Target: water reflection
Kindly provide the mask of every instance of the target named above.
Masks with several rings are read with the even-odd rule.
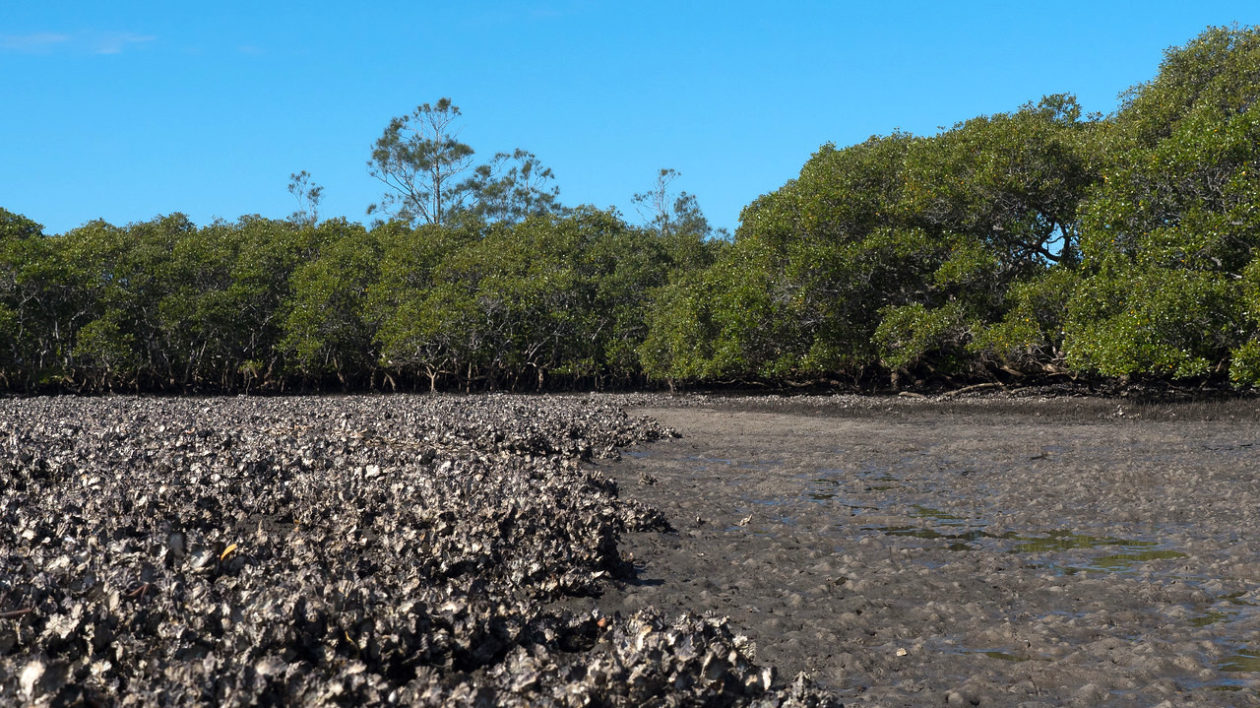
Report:
[[[1260,650],[1248,649],[1243,649],[1225,659],[1220,666],[1220,670],[1224,672],[1260,672]]]

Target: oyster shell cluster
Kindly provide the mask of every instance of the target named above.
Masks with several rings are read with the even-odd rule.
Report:
[[[0,401],[0,704],[114,704],[507,705],[826,705],[831,701],[802,678],[786,683],[756,663],[752,645],[719,619],[686,615],[668,620],[648,610],[626,618],[567,612],[557,600],[590,593],[635,571],[618,550],[618,537],[627,530],[665,530],[669,524],[658,512],[617,495],[616,485],[579,462],[616,456],[619,447],[671,434],[648,420],[635,420],[598,397],[386,397],[12,399]]]

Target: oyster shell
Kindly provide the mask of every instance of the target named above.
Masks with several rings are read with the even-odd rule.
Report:
[[[668,620],[649,610],[626,618],[570,614],[552,603],[568,595],[591,594],[633,570],[617,546],[625,532],[669,529],[660,513],[618,495],[617,486],[581,463],[670,434],[647,420],[633,420],[600,397],[400,396],[189,399],[131,397],[0,399],[0,544],[0,699],[47,704],[137,704],[306,704],[537,705],[738,704],[769,699],[774,705],[824,705],[829,700],[806,685],[775,686],[773,672],[754,663],[753,645],[719,621],[687,615]]]

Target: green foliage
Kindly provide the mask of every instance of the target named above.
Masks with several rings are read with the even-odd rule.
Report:
[[[1070,274],[1078,259],[1079,226],[1076,207],[1098,176],[1087,154],[1097,126],[1080,120],[1080,109],[1071,95],[1055,95],[1025,106],[1015,113],[975,118],[937,136],[911,142],[905,161],[905,184],[897,213],[905,225],[922,229],[920,252],[936,254],[923,260],[912,277],[923,281],[922,289],[908,298],[909,304],[886,306],[874,337],[885,367],[902,371],[921,366],[941,374],[975,373],[985,366],[1045,366],[1056,353],[1053,304],[1046,302],[1045,284],[1063,279],[1046,277],[1048,263],[1058,263],[1055,273]]]
[[[74,354],[78,358],[77,367],[87,375],[90,382],[100,388],[111,389],[117,384],[134,382],[139,362],[135,345],[135,336],[129,332],[125,313],[112,309],[79,329]]]
[[[429,377],[431,386],[435,388],[438,375],[457,375],[457,365],[467,358],[461,343],[466,317],[471,324],[471,315],[453,288],[440,288],[434,276],[435,271],[452,253],[480,238],[480,234],[465,227],[452,229],[428,226],[412,231],[395,222],[374,229],[374,235],[382,245],[383,255],[378,282],[368,288],[367,317],[375,326],[374,338],[382,365],[394,374],[420,370]]]
[[[1206,110],[1224,114],[1238,114],[1247,111],[1254,103],[1255,93],[1260,83],[1260,34],[1255,27],[1211,27],[1183,46],[1168,48],[1156,79],[1132,88],[1125,94],[1123,107],[1115,121],[1117,152],[1157,144],[1172,134],[1187,115],[1197,110]]]
[[[1239,285],[1241,292],[1240,303],[1244,321],[1241,325],[1239,336],[1233,339],[1234,348],[1230,351],[1230,379],[1238,385],[1255,386],[1260,385],[1260,258],[1252,260],[1244,271],[1242,279]]]
[[[1242,313],[1233,281],[1212,273],[1148,268],[1115,274],[1098,274],[1082,281],[1068,305],[1065,344],[1069,365],[1110,376],[1150,375],[1180,378],[1205,375],[1220,370],[1243,321]]]
[[[922,285],[922,276],[915,276],[922,259],[931,257],[921,231],[896,232],[893,214],[900,192],[905,152],[913,138],[898,134],[841,150],[826,145],[811,158],[797,179],[746,207],[735,243],[724,251],[714,266],[710,287],[715,289],[712,317],[718,332],[707,370],[727,376],[809,376],[841,370],[856,375],[873,361],[872,339],[881,307],[901,303]]]
[[[707,363],[713,359],[712,344],[716,337],[716,330],[712,319],[711,292],[699,277],[690,273],[655,291],[645,337],[637,349],[637,354],[647,374],[660,379],[699,380],[707,375]]]
[[[884,365],[893,370],[904,370],[923,363],[932,362],[950,374],[964,370],[963,355],[965,346],[969,340],[973,324],[969,322],[963,304],[956,301],[939,307],[930,309],[919,303],[887,308],[873,337],[880,350]]]
[[[382,249],[373,236],[361,226],[339,221],[330,221],[320,225],[314,237],[321,246],[318,257],[296,266],[291,277],[292,295],[288,302],[280,347],[291,355],[290,363],[306,376],[336,375],[343,383],[350,377],[371,371],[379,358],[372,348],[372,330],[366,320],[368,287],[378,280]]]
[[[746,208],[734,245],[723,251],[712,268],[665,293],[645,346],[649,373],[658,377],[685,378],[724,376],[773,378],[846,374],[858,376],[875,365],[896,369],[939,360],[941,371],[969,371],[979,350],[968,347],[974,332],[1004,316],[1010,289],[1024,278],[1037,277],[1051,260],[1075,261],[1076,204],[1094,175],[1082,155],[1094,125],[1082,122],[1072,97],[1056,95],[1015,114],[976,119],[931,139],[898,133],[842,149],[826,145],[803,167],[798,178]],[[687,329],[702,331],[712,341],[696,347],[686,340]]]
[[[561,216],[534,216],[515,224],[503,222],[489,226],[463,225],[460,230],[432,229],[387,248],[381,278],[369,300],[380,321],[377,339],[385,365],[396,375],[421,374],[435,388],[440,380],[476,379],[486,387],[532,385],[543,386],[552,375],[568,380],[634,377],[639,369],[636,347],[642,338],[650,292],[664,283],[666,251],[653,235],[630,228],[612,214],[583,207]]]
[[[1080,121],[1080,109],[1072,95],[1061,94],[1043,98],[1037,105],[1029,104],[1014,113],[975,118],[933,138],[912,142],[906,158],[904,197],[900,206],[906,220],[936,234],[965,234],[984,244],[1008,272],[994,275],[1005,280],[1039,270],[1045,261],[1074,260],[1078,233],[1076,208],[1086,189],[1097,179],[1086,150],[1097,124]]]
[[[1237,385],[1260,386],[1260,342],[1250,340],[1243,343],[1231,352],[1230,377]]]
[[[718,262],[710,272],[713,302],[711,318],[717,332],[711,358],[705,364],[705,372],[709,377],[742,378],[761,376],[774,377],[791,375],[798,361],[803,344],[800,323],[791,310],[792,284],[783,279],[775,270],[762,267],[747,267],[750,262],[765,258],[756,252],[765,245],[753,241],[737,244],[728,251],[731,257]]]
[[[792,316],[786,284],[773,269],[764,268],[766,243],[748,239],[725,249],[710,269],[684,276],[659,292],[649,318],[648,333],[639,351],[648,375],[674,380],[789,375],[800,354],[798,321]]]
[[[981,360],[1021,371],[1058,370],[1063,362],[1064,316],[1076,286],[1078,275],[1076,270],[1060,265],[1030,280],[1015,283],[1008,294],[1008,300],[1003,318],[975,332],[969,348],[980,356]]]
[[[1256,326],[1242,282],[1260,242],[1260,47],[1258,31],[1214,28],[1167,54],[1159,75],[1148,84],[1135,88],[1107,131],[1108,150],[1103,181],[1082,205],[1083,281],[1068,306],[1066,345],[1069,364],[1109,375],[1148,374],[1179,377],[1206,375],[1223,369],[1233,351],[1243,358],[1232,369],[1236,381],[1247,381]]]
[[[609,260],[588,258],[592,245],[625,229],[620,222],[601,213],[581,210],[566,218],[535,217],[513,226],[501,225],[442,264],[436,277],[456,288],[465,299],[474,303],[479,316],[469,334],[476,337],[480,366],[494,382],[532,372],[541,387],[549,371],[578,376],[593,375],[605,352],[604,339],[615,330],[616,303],[599,303],[599,281],[609,273],[599,266],[609,266]]]
[[[381,206],[394,218],[367,229],[340,219],[318,222],[319,189],[303,171],[289,185],[301,209],[286,222],[251,216],[198,228],[179,213],[121,227],[96,221],[54,238],[28,219],[0,208],[0,387],[29,391],[55,385],[83,389],[230,390],[312,385],[498,388],[749,380],[787,381],[1064,372],[1168,379],[1226,375],[1243,387],[1260,383],[1260,29],[1214,28],[1167,54],[1155,79],[1130,91],[1116,115],[1084,117],[1071,94],[1052,95],[1008,113],[976,117],[927,138],[898,132],[842,148],[824,144],[802,167],[799,176],[746,206],[734,238],[711,228],[693,195],[673,189],[678,172],[661,170],[652,188],[634,197],[645,223],[632,228],[614,212],[560,206],[550,171],[521,149],[474,168],[472,148],[455,137],[459,109],[446,99],[394,120],[376,143],[369,169],[389,190]]]
[[[491,162],[475,168],[471,177],[461,188],[470,194],[472,204],[466,208],[471,216],[489,222],[500,221],[516,223],[530,216],[539,216],[562,211],[558,201],[559,188],[553,185],[554,176],[551,170],[543,165],[533,153],[518,148],[512,153],[501,152],[496,154]]]
[[[684,266],[674,259],[679,256],[675,244],[644,230],[630,228],[607,213],[587,212],[587,218],[603,221],[602,235],[590,242],[584,250],[580,268],[593,286],[591,306],[595,315],[592,325],[599,328],[592,344],[594,361],[603,361],[604,374],[625,380],[635,378],[642,369],[638,349],[647,334],[649,314],[655,292],[667,283],[668,273]],[[681,258],[705,258],[691,250]]]
[[[35,345],[36,334],[27,332],[25,324],[33,324],[30,303],[38,297],[32,292],[31,272],[44,257],[42,227],[29,219],[0,208],[0,383],[7,387],[13,384],[13,378],[20,378],[34,367],[31,350]]]
[[[449,98],[442,98],[435,104],[421,104],[410,115],[394,117],[374,145],[371,158],[368,163],[369,173],[388,187],[381,203],[369,208],[369,213],[379,210],[391,212],[394,218],[407,222],[419,222],[441,225],[450,211],[459,209],[468,192],[461,177],[472,165],[473,148],[457,140],[455,124],[462,112]]]
[[[9,211],[0,207],[0,244],[9,241],[15,241],[43,237],[43,226],[23,216]]]

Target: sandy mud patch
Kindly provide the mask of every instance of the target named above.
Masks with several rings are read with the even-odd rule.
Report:
[[[607,611],[631,611],[646,606],[724,614],[758,642],[758,655],[788,675],[804,669],[848,703],[1031,705],[1255,705],[1260,703],[1260,555],[1258,551],[1260,432],[1253,402],[1149,406],[1091,400],[851,405],[843,399],[682,400],[674,405],[632,409],[679,431],[684,437],[630,448],[622,461],[598,466],[621,483],[622,493],[664,512],[676,533],[629,533],[622,546],[639,563],[638,579],[596,600]]]

